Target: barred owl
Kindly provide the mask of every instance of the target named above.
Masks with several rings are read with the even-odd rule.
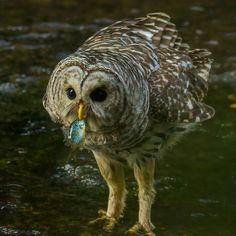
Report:
[[[62,124],[66,139],[73,145],[90,150],[94,155],[100,171],[109,188],[109,194],[107,210],[95,221],[104,220],[104,229],[111,231],[122,215],[125,206],[126,190],[124,176],[124,170],[126,166],[133,169],[138,186],[139,209],[138,222],[127,232],[135,233],[141,230],[150,235],[154,235],[154,226],[151,221],[151,207],[155,197],[154,178],[155,160],[168,146],[173,144],[195,124],[211,118],[214,114],[214,109],[202,102],[207,92],[209,71],[212,61],[209,57],[211,53],[205,49],[191,49],[178,35],[175,25],[170,22],[170,17],[164,13],[151,13],[144,17],[128,20],[119,21],[99,31],[85,41],[77,51],[61,61],[54,70],[49,81],[43,101],[44,106],[54,122]],[[71,125],[77,120],[83,120],[84,130],[78,143],[70,138]]]

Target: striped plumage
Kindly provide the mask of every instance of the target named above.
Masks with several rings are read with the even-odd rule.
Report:
[[[125,186],[122,166],[127,165],[134,169],[134,174],[139,186],[139,201],[140,205],[139,222],[130,232],[142,229],[151,234],[153,227],[150,220],[151,205],[154,197],[153,180],[155,157],[159,155],[166,145],[170,145],[192,126],[196,123],[209,119],[214,115],[214,109],[202,102],[207,92],[209,71],[212,61],[209,57],[210,52],[204,49],[191,50],[187,44],[183,43],[177,32],[174,24],[170,22],[170,17],[163,13],[153,13],[141,18],[117,22],[101,30],[91,37],[74,53],[60,62],[56,67],[49,82],[43,103],[53,120],[64,125],[65,138],[68,136],[68,127],[76,118],[76,111],[79,101],[84,100],[87,115],[86,122],[87,126],[85,138],[81,146],[93,152],[101,172],[108,184],[110,192],[107,212],[105,218],[110,220],[106,227],[111,229],[122,214],[125,198]],[[97,89],[101,89],[108,95],[104,101],[94,101],[90,94]],[[78,96],[74,99],[68,99],[65,92],[68,87],[72,87]]]

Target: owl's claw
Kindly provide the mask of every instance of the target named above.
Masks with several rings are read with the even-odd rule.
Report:
[[[89,225],[97,225],[99,224],[104,226],[102,227],[105,231],[110,232],[112,231],[117,224],[118,222],[115,218],[109,217],[106,215],[106,211],[102,209],[98,210],[98,213],[99,217],[93,220],[89,221]]]
[[[139,223],[136,224],[129,229],[126,233],[126,234],[131,235],[139,235],[152,236],[156,236],[156,234],[152,231],[155,227],[151,224],[150,226],[149,224],[149,227],[144,226]]]
[[[99,217],[106,216],[106,211],[103,209],[99,209],[98,211],[98,215],[101,216]]]
[[[112,232],[115,227],[117,224],[118,223],[116,219],[112,218],[107,218],[107,219],[103,227],[103,229],[107,232]]]

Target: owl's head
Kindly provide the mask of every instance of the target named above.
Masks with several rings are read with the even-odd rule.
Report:
[[[53,72],[47,87],[46,93],[43,100],[43,105],[50,115],[53,121],[59,123],[68,128],[77,117],[79,104],[83,102],[84,108],[84,113],[86,125],[86,133],[96,135],[106,135],[110,134],[110,137],[119,136],[118,129],[125,133],[127,129],[132,130],[131,123],[135,126],[139,125],[140,122],[136,122],[136,119],[140,118],[140,114],[144,115],[146,112],[140,105],[140,94],[136,94],[136,90],[134,87],[130,90],[126,83],[115,72],[108,68],[102,67],[87,67],[77,60],[70,60],[66,59],[58,64]],[[111,139],[107,136],[106,140],[99,138],[106,143]],[[122,137],[115,137],[115,140],[118,140]]]

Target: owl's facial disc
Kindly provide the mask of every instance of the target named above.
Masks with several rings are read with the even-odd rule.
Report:
[[[66,64],[60,64],[55,69],[50,79],[45,96],[43,103],[44,106],[54,121],[62,124],[65,126],[69,126],[77,117],[78,105],[81,99],[81,91],[80,87],[82,79],[84,75],[83,70],[79,66],[75,65],[70,66]]]
[[[106,70],[90,71],[85,71],[76,65],[66,65],[61,64],[54,71],[49,82],[43,104],[46,109],[54,121],[61,124],[66,127],[70,127],[73,122],[78,118],[78,114],[79,104],[82,102],[84,106],[83,109],[87,130],[93,132],[97,132],[105,130],[111,130],[120,120],[124,112],[125,94],[124,87],[121,81],[111,72],[107,72]]]
[[[89,106],[88,115],[86,121],[91,131],[101,131],[106,129],[110,129],[110,127],[117,123],[120,118],[122,114],[123,102],[123,87],[121,83],[114,74],[104,71],[92,71],[82,83],[81,87],[82,97],[82,101],[85,101],[85,106]]]

